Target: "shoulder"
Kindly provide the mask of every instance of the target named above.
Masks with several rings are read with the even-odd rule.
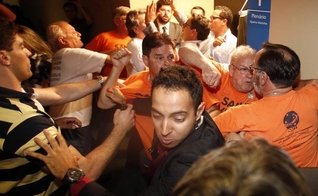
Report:
[[[148,79],[149,71],[148,70],[144,71],[138,72],[130,76],[125,80],[124,84],[129,85],[127,84],[133,83],[137,81],[144,81],[145,83],[149,83]]]
[[[182,29],[180,25],[179,24],[174,22],[170,22],[170,27],[178,29]]]

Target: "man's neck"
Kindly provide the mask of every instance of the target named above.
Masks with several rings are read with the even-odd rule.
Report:
[[[17,78],[12,76],[11,72],[9,73],[5,73],[5,70],[4,72],[0,74],[1,79],[0,82],[0,86],[4,88],[7,88],[12,90],[21,91],[21,82],[23,81],[18,81],[18,79]]]
[[[217,32],[214,32],[215,36],[216,39],[218,36],[224,36],[226,33],[228,29],[229,28],[224,28],[219,31]]]
[[[120,37],[124,38],[128,36],[128,32],[126,30],[117,28],[116,30],[115,28],[116,35],[117,33]]]
[[[279,96],[287,93],[291,91],[292,89],[292,87],[288,87],[284,88],[278,88],[266,91],[265,93],[264,91],[263,97],[268,97]]]

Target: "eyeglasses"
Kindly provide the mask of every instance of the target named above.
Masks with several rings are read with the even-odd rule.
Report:
[[[183,26],[183,28],[186,28],[187,26],[191,27],[192,26],[187,23],[184,23]]]
[[[260,71],[262,70],[256,67],[253,67],[252,64],[247,67],[243,66],[245,67],[240,68],[234,65],[235,64],[229,64],[231,65],[237,69],[242,75],[246,75],[248,73],[253,74],[254,70],[258,70]]]
[[[218,19],[223,20],[223,18],[218,16],[210,16],[211,21]]]

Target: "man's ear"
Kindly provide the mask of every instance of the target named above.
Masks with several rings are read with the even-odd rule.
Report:
[[[144,63],[148,68],[149,66],[148,67],[149,64],[149,59],[146,55],[142,55],[142,59]]]
[[[191,36],[193,36],[197,37],[197,33],[196,29],[191,29]]]
[[[10,57],[7,52],[8,51],[2,50],[0,50],[0,64],[6,65],[10,65]]]
[[[202,103],[198,106],[196,114],[196,120],[199,120],[205,108],[205,103],[204,102],[200,102]]]
[[[223,19],[222,22],[223,20],[223,25],[227,25],[227,19]]]
[[[233,76],[234,68],[232,64],[229,64],[228,68],[229,70],[229,75],[232,77]]]
[[[66,44],[66,43],[63,37],[62,38],[61,36],[57,38],[58,42],[64,45]]]
[[[137,35],[139,32],[139,31],[138,27],[133,27],[132,29]]]
[[[267,72],[261,71],[259,79],[260,81],[260,85],[265,85],[267,81],[269,78],[267,74],[265,73]]]

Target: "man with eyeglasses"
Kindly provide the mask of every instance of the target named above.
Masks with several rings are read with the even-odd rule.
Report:
[[[201,15],[195,15],[193,14],[190,18],[189,17],[183,25],[181,47],[186,46],[193,47],[197,47],[204,56],[209,57],[210,51],[210,45],[208,40],[207,39],[210,32],[209,25],[209,21],[205,16]]]
[[[300,61],[298,55],[291,49],[286,46],[278,44],[265,43],[260,51],[256,53],[254,64],[250,67],[253,71],[253,85],[256,92],[263,98],[253,103],[230,108],[225,112],[214,118],[214,120],[227,140],[242,139],[241,137],[248,139],[259,137],[267,139],[272,144],[286,150],[291,156],[298,167],[318,167],[318,147],[317,143],[318,115],[318,92],[317,79],[315,85],[308,84],[297,91],[293,90],[293,85],[300,73]]]
[[[213,58],[216,62],[221,63],[222,66],[226,69],[228,69],[228,67],[230,59],[230,55],[232,51],[236,48],[237,40],[237,39],[231,32],[230,28],[233,20],[233,16],[232,12],[228,7],[224,6],[216,6],[211,16],[210,17],[210,27],[211,33],[209,37],[210,39],[210,51],[210,57]]]
[[[210,92],[221,102],[218,105],[218,109],[222,112],[226,111],[230,107],[244,104],[248,104],[255,101],[259,99],[259,97],[253,89],[253,74],[250,67],[253,64],[256,51],[249,46],[241,45],[235,49],[232,53],[230,57],[230,61],[229,70],[224,69],[223,66],[216,62],[215,61],[206,59],[200,52],[193,47],[181,47],[179,50],[179,55],[182,62],[188,65],[206,65],[206,67],[210,66],[217,69],[221,75],[221,79],[220,84],[215,88],[209,88]]]

